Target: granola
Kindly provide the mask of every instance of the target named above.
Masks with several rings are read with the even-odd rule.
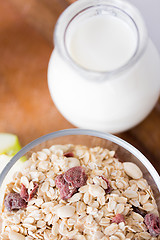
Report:
[[[75,145],[67,144],[69,145],[55,145],[36,153],[33,153],[29,160],[24,163],[24,169],[20,172],[15,173],[12,181],[7,185],[4,200],[4,204],[2,210],[2,217],[3,223],[1,236],[2,240],[31,240],[35,239],[56,240],[113,240],[134,239],[138,240],[145,239],[160,239],[160,226],[159,215],[154,197],[151,188],[143,177],[141,170],[133,163],[128,162],[122,163],[115,156],[115,152],[99,147],[89,148],[85,146]]]

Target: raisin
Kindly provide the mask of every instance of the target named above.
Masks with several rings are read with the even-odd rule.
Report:
[[[9,211],[23,209],[27,207],[27,202],[21,197],[19,193],[9,193],[5,198],[4,204],[7,210]]]
[[[139,214],[143,217],[146,217],[144,216],[148,213],[144,210],[139,208],[132,205],[132,207],[133,211]]]
[[[74,154],[71,152],[67,152],[62,155],[68,158],[71,157],[74,157]]]
[[[157,216],[153,214],[146,214],[144,218],[144,222],[146,225],[151,236],[156,237],[160,235],[160,218]]]

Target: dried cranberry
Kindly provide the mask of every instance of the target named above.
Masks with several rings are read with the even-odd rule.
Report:
[[[132,205],[132,207],[133,211],[139,214],[143,217],[146,217],[144,216],[148,213],[144,210],[139,208]]]
[[[64,174],[61,174],[57,176],[55,180],[56,185],[59,189],[63,187],[65,183]]]
[[[56,178],[55,183],[56,181],[56,185],[60,190],[60,195],[61,199],[66,200],[72,196],[77,190],[77,189],[70,186],[68,182],[66,182],[64,178],[64,174],[60,174],[62,175],[58,175]]]
[[[104,177],[103,176],[99,176],[107,183],[107,189],[105,189],[106,194],[109,194],[112,190],[112,188],[109,181]]]
[[[74,157],[74,156],[73,152],[67,152],[62,155],[68,158],[70,157]]]
[[[38,184],[36,183],[34,183],[34,186],[33,191],[32,189],[28,195],[28,189],[22,184],[20,195],[22,198],[23,199],[28,202],[29,201],[34,197],[38,190]]]
[[[68,184],[66,184],[60,189],[60,193],[61,199],[66,200],[72,197],[75,192],[76,194],[77,190],[76,188],[72,188],[70,189]]]
[[[123,215],[121,214],[116,214],[116,216],[112,219],[112,223],[117,223],[118,224],[122,222],[125,222],[125,219]]]
[[[148,229],[151,236],[156,237],[160,235],[160,218],[157,216],[153,214],[146,214],[146,216],[144,218],[144,222],[146,225]]]
[[[69,198],[75,193],[76,193],[78,188],[86,184],[87,179],[87,175],[85,173],[84,169],[81,167],[75,167],[71,168],[65,173],[57,176],[55,180],[56,184],[60,191],[60,195],[63,200],[65,200]]]
[[[76,188],[80,188],[80,187],[85,185],[87,180],[87,175],[86,175],[84,170],[81,166],[77,166],[77,167],[70,168],[64,175],[65,182],[66,180],[71,186]]]
[[[24,186],[26,185],[22,184],[21,189],[20,195],[22,199],[25,199],[23,200],[28,201],[29,196],[28,191],[28,189]]]
[[[21,197],[19,193],[9,193],[5,198],[4,204],[7,210],[9,211],[23,209],[27,207],[27,202]]]
[[[38,190],[38,184],[36,183],[34,183],[34,186],[33,191],[32,189],[29,195],[28,201],[30,201],[36,194]]]

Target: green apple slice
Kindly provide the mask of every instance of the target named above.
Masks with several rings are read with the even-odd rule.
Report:
[[[11,159],[21,148],[18,138],[16,135],[7,133],[0,133],[0,175],[4,168]],[[3,202],[5,193],[6,185],[12,181],[12,178],[15,173],[22,170],[24,166],[23,165],[26,160],[26,157],[24,156],[18,160],[11,168],[8,173],[5,177],[2,184],[0,188],[0,209],[3,205]]]
[[[0,133],[0,174],[4,168],[10,160],[21,148],[18,138],[16,135],[7,133]],[[12,177],[15,172],[19,170],[22,164],[26,159],[26,157],[24,156],[16,162],[9,172],[10,177]]]
[[[4,195],[5,193],[6,185],[12,181],[12,178],[15,173],[19,171],[21,171],[24,166],[23,165],[24,163],[20,160],[18,160],[12,167],[9,171],[7,175],[6,175],[0,188],[0,197],[1,195],[0,202],[0,207],[2,206],[3,202]],[[1,154],[0,157],[0,174],[4,168],[10,160],[11,160],[12,156],[9,156],[5,154]]]
[[[21,148],[21,145],[20,145],[18,137],[16,135],[7,133],[0,133],[0,154],[6,154],[13,157]],[[20,159],[22,162],[26,161],[26,157],[24,156]]]
[[[3,154],[12,155],[12,156],[16,154],[21,148],[18,138],[16,135],[7,133],[0,133],[0,154]]]

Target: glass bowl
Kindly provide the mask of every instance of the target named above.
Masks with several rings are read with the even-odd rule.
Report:
[[[144,178],[147,180],[153,191],[156,202],[158,207],[158,211],[160,212],[160,178],[157,172],[150,162],[147,159],[144,155],[131,145],[125,141],[113,135],[91,130],[77,129],[70,129],[66,130],[63,130],[51,133],[41,137],[33,141],[21,149],[11,160],[5,167],[0,175],[0,179],[1,201],[2,199],[2,193],[4,190],[5,183],[7,178],[11,179],[11,173],[13,173],[13,168],[16,169],[16,164],[19,159],[24,156],[30,157],[32,153],[41,150],[41,149],[50,147],[51,145],[60,144],[69,144],[67,143],[85,145],[89,147],[93,147],[98,146],[112,150],[116,150],[116,156],[120,161],[124,162],[129,161],[134,163],[138,165],[141,170],[142,170]],[[21,165],[22,166],[23,162]]]

